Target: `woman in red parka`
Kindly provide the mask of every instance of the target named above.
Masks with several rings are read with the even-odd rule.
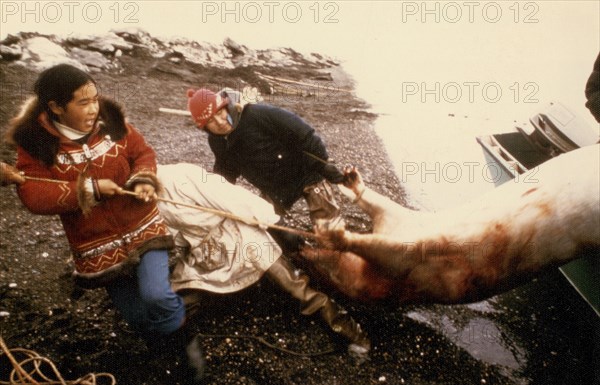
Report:
[[[168,249],[173,246],[173,240],[161,218],[153,197],[160,187],[156,174],[156,156],[138,130],[126,122],[120,106],[113,101],[100,97],[94,79],[88,74],[70,65],[62,64],[48,69],[41,73],[34,87],[36,96],[25,104],[20,114],[11,121],[9,137],[17,146],[17,168],[29,178],[18,186],[18,194],[22,202],[34,214],[59,215],[71,248],[75,265],[74,277],[78,284],[85,287],[104,286],[115,305],[131,326],[146,335],[171,335],[182,328],[185,318],[185,308],[182,298],[172,291],[169,280],[168,261]],[[124,189],[133,191],[136,195],[123,194]],[[190,363],[198,368],[200,362]]]

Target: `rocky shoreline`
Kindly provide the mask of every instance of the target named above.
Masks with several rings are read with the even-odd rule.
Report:
[[[4,40],[0,41],[0,61],[10,61],[39,70],[58,62],[67,62],[88,71],[117,70],[122,69],[119,58],[125,55],[134,55],[141,50],[149,54],[154,58],[166,58],[173,63],[180,63],[184,61],[201,65],[224,69],[230,69],[238,67],[259,66],[271,67],[322,68],[340,65],[335,59],[319,54],[302,55],[290,48],[285,48],[262,50],[253,50],[228,38],[221,44],[194,41],[183,37],[157,38],[138,28],[112,30],[104,35],[70,35],[66,37],[25,32],[7,36]]]

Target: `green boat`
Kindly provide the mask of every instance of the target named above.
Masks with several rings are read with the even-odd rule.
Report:
[[[599,142],[598,134],[584,121],[573,113],[565,106],[557,102],[551,102],[525,123],[517,125],[512,132],[476,137],[482,147],[487,162],[499,171],[494,181],[497,186],[519,176],[531,169],[560,154]],[[562,273],[571,284],[600,317],[600,258],[596,255],[591,255],[573,261],[559,268]],[[581,172],[580,169],[573,172]]]

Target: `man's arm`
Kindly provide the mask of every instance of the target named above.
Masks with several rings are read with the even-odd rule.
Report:
[[[215,157],[215,161],[213,169],[213,172],[222,176],[230,183],[235,184],[237,179],[240,175],[241,171],[237,165],[227,159],[226,152],[226,143],[224,139],[210,134],[208,139],[209,145]]]
[[[308,168],[313,169],[321,174],[332,183],[340,183],[343,179],[343,174],[332,164],[327,162],[329,158],[324,142],[312,127],[297,115],[289,111],[274,107],[269,107],[269,112],[268,116],[270,122],[277,132],[281,137],[283,142],[290,148],[301,149],[304,161],[308,164]]]

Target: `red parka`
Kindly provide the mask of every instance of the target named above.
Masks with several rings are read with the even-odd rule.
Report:
[[[18,195],[25,206],[34,214],[59,215],[71,248],[75,265],[74,275],[79,284],[90,287],[104,285],[118,275],[129,273],[145,252],[151,249],[163,249],[172,247],[173,242],[154,202],[144,202],[132,196],[119,195],[98,201],[82,187],[86,179],[110,179],[120,186],[127,188],[140,182],[149,183],[160,189],[156,173],[156,155],[136,129],[125,121],[121,108],[113,101],[100,99],[100,116],[96,127],[83,144],[64,137],[56,129],[46,112],[41,112],[34,99],[13,122],[10,137],[17,145],[17,167],[27,176],[57,181],[45,181],[29,180],[18,187]]]

